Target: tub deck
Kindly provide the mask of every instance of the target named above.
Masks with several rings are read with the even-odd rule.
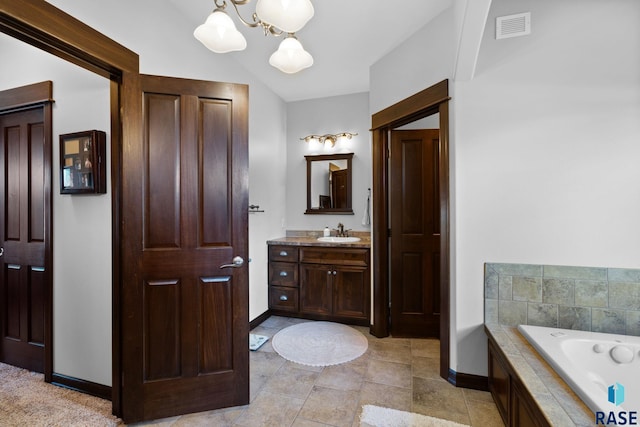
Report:
[[[595,423],[594,414],[523,336],[518,331],[516,327],[493,324],[485,324],[485,331],[498,345],[504,356],[522,382],[549,423],[554,426],[570,427],[574,426],[585,427],[593,427]]]

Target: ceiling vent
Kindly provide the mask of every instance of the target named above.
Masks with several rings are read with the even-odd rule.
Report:
[[[497,17],[496,20],[496,39],[501,39],[522,36],[527,35],[531,33],[531,16],[530,12],[526,12],[507,16]]]

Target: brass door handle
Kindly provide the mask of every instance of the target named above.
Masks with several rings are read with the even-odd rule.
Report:
[[[233,264],[224,264],[219,267],[220,269],[229,268],[237,268],[241,267],[244,263],[243,257],[237,256],[233,258],[232,263]]]

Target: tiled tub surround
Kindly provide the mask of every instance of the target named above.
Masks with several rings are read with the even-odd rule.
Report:
[[[487,263],[485,267],[485,322],[511,326],[523,324],[618,334],[640,335],[640,269],[599,268],[543,265]]]
[[[559,376],[553,369],[520,333],[515,327],[493,324],[485,324],[486,334],[495,341],[502,354],[531,396],[544,417],[551,426],[571,427],[575,426],[584,427],[596,425],[594,414]]]

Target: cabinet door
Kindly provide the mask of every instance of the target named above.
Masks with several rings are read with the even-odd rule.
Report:
[[[512,388],[512,399],[511,408],[512,412],[511,417],[511,425],[519,427],[544,427],[548,425],[538,413],[532,409],[529,403],[532,400],[517,382]]]
[[[332,267],[328,265],[312,264],[306,264],[302,263],[300,266],[300,312],[312,314],[331,314],[331,289]]]
[[[332,273],[333,283],[333,314],[337,316],[367,318],[369,307],[368,303],[369,299],[368,286],[369,282],[368,269],[355,267],[335,267]]]
[[[508,372],[499,356],[493,346],[493,342],[489,341],[488,350],[489,348],[489,373],[488,382],[489,388],[500,414],[505,424],[508,424],[509,417],[509,413],[508,409],[510,404],[510,381]]]

